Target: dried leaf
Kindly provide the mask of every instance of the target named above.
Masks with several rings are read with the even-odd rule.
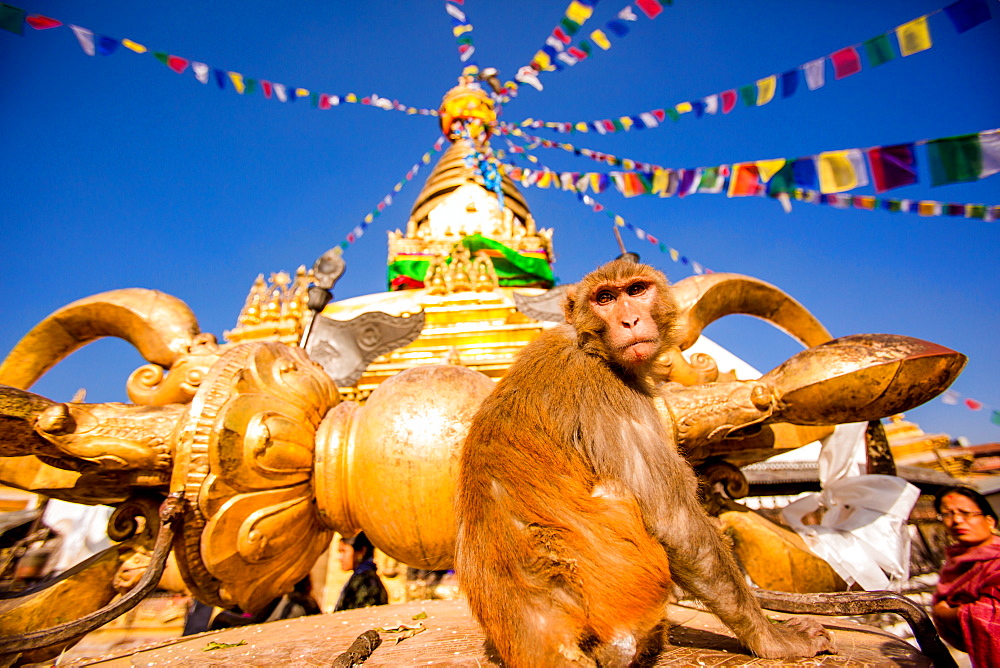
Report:
[[[224,649],[234,647],[245,645],[248,643],[244,640],[234,643],[230,643],[211,641],[208,644],[202,651],[208,651],[220,649]]]
[[[403,640],[412,637],[417,634],[426,630],[426,628],[422,626],[418,628],[410,628],[400,633],[395,639],[395,644],[397,644]]]
[[[381,633],[400,633],[412,630],[424,630],[424,627],[419,623],[415,625],[408,625],[400,623],[397,626],[388,628],[376,627],[375,630]]]
[[[427,619],[427,613],[424,611],[422,611],[412,617],[413,620]]]

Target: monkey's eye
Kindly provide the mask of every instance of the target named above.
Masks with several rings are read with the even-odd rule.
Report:
[[[636,296],[642,294],[647,289],[647,284],[639,282],[629,285],[626,291],[629,296]]]
[[[600,291],[596,296],[595,300],[597,304],[601,305],[605,305],[610,303],[614,301],[614,296],[611,292],[607,291]]]

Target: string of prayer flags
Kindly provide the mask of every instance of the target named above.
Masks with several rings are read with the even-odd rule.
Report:
[[[465,12],[458,6],[464,4],[464,0],[446,0],[445,8],[452,21],[452,32],[456,39],[461,62],[465,64],[462,72],[462,76],[476,76],[479,72],[478,65],[471,58],[475,52],[472,36],[473,26],[468,22]]]
[[[927,142],[928,156],[930,164],[932,186],[954,183],[979,180],[1000,171],[1000,130],[932,140]]]
[[[949,389],[944,392],[940,396],[942,403],[949,405],[958,405],[960,404],[973,411],[980,411],[984,410],[990,413],[990,422],[995,425],[1000,426],[1000,411],[976,399],[965,397],[961,394],[953,390]]]
[[[562,70],[590,57],[594,51],[595,44],[601,50],[611,49],[610,35],[619,38],[626,36],[630,31],[628,24],[638,20],[638,15],[630,3],[617,13],[615,18],[607,22],[602,29],[593,30],[585,37],[579,38],[575,45],[571,43],[584,24],[592,15],[598,0],[572,0],[563,18],[546,40],[545,44],[532,58],[528,66],[536,73]],[[663,12],[663,7],[672,5],[672,0],[635,0],[635,5],[643,15],[650,19],[654,19]],[[521,82],[522,77],[515,77]]]
[[[341,253],[363,236],[367,229],[375,219],[379,217],[386,208],[392,205],[394,193],[398,193],[419,171],[422,164],[429,164],[433,155],[440,152],[444,145],[445,137],[441,136],[435,142],[431,150],[427,152],[408,170],[403,179],[396,183],[391,192],[384,196],[379,202],[369,213],[365,215],[360,224],[356,225],[336,247]]]
[[[31,14],[0,2],[0,27],[22,36],[25,22],[36,30],[47,30],[67,25],[76,38],[82,51],[89,56],[108,56],[118,52],[121,45],[135,54],[150,53],[154,58],[179,75],[190,69],[198,82],[206,85],[213,78],[220,89],[230,88],[242,95],[251,95],[260,89],[266,99],[276,99],[282,102],[292,102],[300,98],[309,98],[312,108],[329,109],[344,103],[358,103],[386,110],[403,111],[408,114],[438,116],[438,110],[411,107],[394,100],[377,95],[359,96],[353,93],[341,95],[313,92],[306,88],[289,86],[214,67],[163,51],[151,51],[144,45],[127,38],[119,40],[76,25],[68,25],[57,19],[37,14]]]
[[[885,198],[864,195],[826,194],[813,190],[797,188],[788,193],[798,202],[825,205],[841,209],[870,210],[868,211],[882,210],[894,213],[915,213],[922,217],[959,217],[992,222],[1000,219],[1000,205],[949,203],[939,201]]]
[[[562,133],[595,132],[603,134],[658,127],[668,118],[675,122],[688,113],[699,119],[706,115],[729,114],[741,100],[744,106],[753,107],[765,106],[778,97],[786,99],[802,89],[800,82],[804,80],[808,90],[813,91],[826,86],[826,65],[829,60],[836,82],[863,71],[863,59],[871,69],[897,59],[897,52],[904,57],[929,49],[933,45],[929,19],[940,13],[947,15],[959,35],[993,18],[986,0],[959,0],[946,7],[922,16],[860,43],[843,47],[824,57],[812,60],[787,71],[758,79],[752,83],[672,106],[633,114],[613,119],[567,122],[526,119],[519,124],[523,127],[546,128]]]

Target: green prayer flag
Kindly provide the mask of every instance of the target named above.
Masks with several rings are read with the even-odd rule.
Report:
[[[309,97],[310,97],[310,103],[312,108],[318,108],[319,100],[319,93],[311,93]]]
[[[979,204],[969,204],[966,208],[966,217],[980,220],[985,218],[986,210],[986,206]]]
[[[579,24],[564,16],[561,20],[560,23],[567,35],[571,36],[575,34],[580,28],[580,24]]]
[[[739,87],[739,93],[742,100],[745,105],[751,107],[756,106],[758,92],[756,84]]]
[[[931,174],[932,186],[936,186],[959,182],[975,181],[979,179],[982,169],[982,149],[978,134],[970,134],[929,141],[927,145]]]
[[[624,127],[620,120],[616,119],[612,121],[612,124],[616,132],[620,132],[624,131]]]
[[[247,95],[252,94],[256,90],[257,86],[257,80],[249,77],[245,77],[244,80],[245,87],[244,94]]]
[[[994,410],[991,416],[991,423],[1000,426],[1000,410]]]
[[[669,107],[664,109],[665,114],[673,121],[675,122],[679,121],[680,117],[680,113],[673,107]]]
[[[866,54],[870,66],[874,67],[893,60],[896,56],[892,48],[890,39],[885,33],[876,37],[866,40],[863,44]]]
[[[159,61],[167,66],[169,58],[169,54],[164,52],[151,52],[154,57]]]
[[[0,28],[18,35],[23,35],[23,33],[26,11],[22,9],[8,5],[4,3],[0,3]]]

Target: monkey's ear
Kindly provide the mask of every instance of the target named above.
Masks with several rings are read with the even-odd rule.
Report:
[[[576,285],[569,285],[566,290],[564,300],[563,302],[564,316],[567,323],[573,324],[574,320],[574,309],[576,298]]]

